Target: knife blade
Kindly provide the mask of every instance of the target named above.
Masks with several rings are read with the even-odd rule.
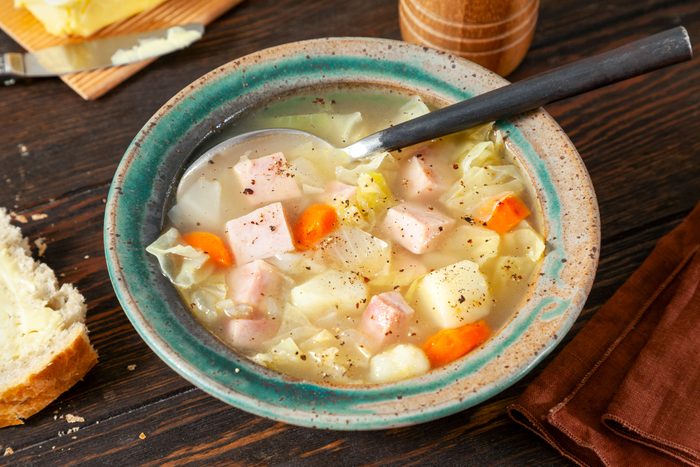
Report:
[[[0,77],[47,77],[126,64],[160,56],[186,47],[201,37],[204,31],[204,25],[197,23],[183,25],[145,32],[104,38],[46,48],[30,53],[10,53],[0,54]]]

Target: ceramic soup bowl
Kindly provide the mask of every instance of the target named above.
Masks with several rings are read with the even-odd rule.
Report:
[[[529,176],[542,209],[547,253],[528,295],[510,319],[485,345],[457,361],[420,377],[391,384],[370,386],[331,386],[300,380],[263,368],[225,346],[194,319],[145,247],[159,236],[174,188],[186,165],[214,143],[223,124],[271,98],[327,85],[364,85],[397,88],[435,102],[455,102],[506,84],[504,79],[471,62],[425,48],[391,40],[356,38],[331,38],[287,44],[248,55],[216,69],[185,88],[161,108],[140,131],[127,150],[114,177],[107,203],[104,238],[109,274],[121,305],[140,335],[159,357],[186,379],[212,395],[242,410],[288,423],[319,428],[359,430],[395,427],[424,422],[469,408],[497,394],[523,377],[557,346],[576,320],[593,282],[598,256],[600,232],[597,204],[589,176],[574,146],[553,119],[542,109],[497,125],[508,134],[508,146]]]

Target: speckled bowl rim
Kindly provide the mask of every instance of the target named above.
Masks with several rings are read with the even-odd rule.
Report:
[[[599,214],[594,190],[582,160],[564,132],[543,109],[498,125],[508,134],[508,144],[533,181],[544,214],[548,252],[526,302],[496,336],[462,360],[418,378],[382,386],[336,387],[302,381],[262,368],[228,349],[185,315],[187,308],[176,309],[171,293],[164,291],[157,263],[144,252],[145,245],[154,240],[164,211],[162,186],[173,181],[172,160],[183,157],[177,138],[216,125],[218,108],[247,99],[257,100],[271,93],[320,84],[351,83],[404,88],[443,101],[456,101],[507,84],[506,80],[469,61],[423,47],[392,40],[361,38],[327,38],[281,45],[234,60],[200,78],[173,97],[143,127],[128,148],[116,172],[107,200],[104,235],[105,251],[110,278],[123,309],[141,337],[161,359],[190,382],[223,401],[254,414],[297,425],[320,428],[351,430],[381,429],[425,422],[474,406],[514,384],[551,352],[573,325],[589,293],[597,266],[600,238]]]

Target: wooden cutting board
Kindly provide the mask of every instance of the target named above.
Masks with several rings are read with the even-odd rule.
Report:
[[[194,22],[208,24],[232,7],[238,4],[243,0],[168,0],[155,8],[106,27],[95,34],[90,38],[104,37],[145,31]],[[0,28],[29,52],[47,47],[86,40],[82,38],[64,38],[51,35],[44,28],[26,9],[15,9],[13,0],[0,0]],[[86,100],[95,100],[155,60],[151,59],[134,64],[60,76],[61,79]]]

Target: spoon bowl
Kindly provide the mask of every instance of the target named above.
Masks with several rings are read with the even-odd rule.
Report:
[[[242,133],[221,142],[208,150],[196,159],[187,169],[183,175],[181,186],[187,186],[190,177],[219,154],[225,153],[233,155],[236,160],[243,156],[271,154],[277,152],[283,152],[290,144],[297,145],[308,143],[314,148],[327,152],[344,150],[335,147],[330,143],[311,133],[302,130],[287,128],[272,128]]]

